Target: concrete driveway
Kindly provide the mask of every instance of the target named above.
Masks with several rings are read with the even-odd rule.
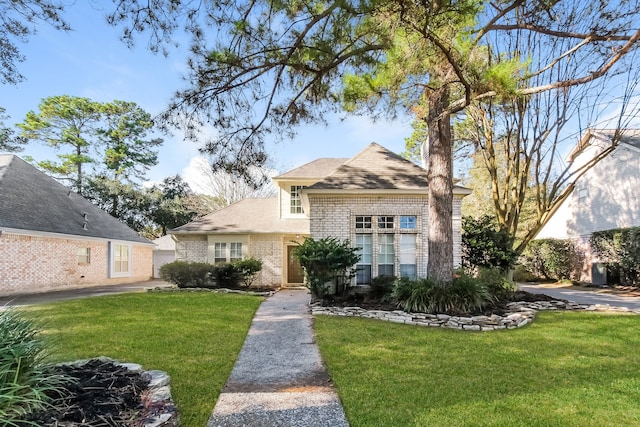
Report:
[[[615,295],[599,292],[596,290],[592,291],[575,289],[569,286],[561,287],[555,284],[527,284],[518,284],[519,289],[532,293],[536,293],[545,294],[555,298],[576,302],[582,304],[606,304],[616,307],[626,307],[630,309],[640,309],[640,297],[630,297]]]
[[[142,292],[148,289],[159,287],[168,287],[173,285],[161,280],[151,280],[147,281],[116,285],[110,285],[80,288],[50,291],[30,294],[20,294],[16,295],[0,296],[0,308],[6,306],[15,306],[30,305],[55,301],[72,299],[85,298],[96,296],[134,292]]]

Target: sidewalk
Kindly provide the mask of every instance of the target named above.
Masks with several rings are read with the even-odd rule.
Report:
[[[322,362],[312,329],[312,319],[309,306],[310,297],[307,290],[281,290],[263,302],[256,313],[239,357],[206,427],[231,427],[235,426],[258,427],[286,426],[291,427],[349,427],[343,409]]]

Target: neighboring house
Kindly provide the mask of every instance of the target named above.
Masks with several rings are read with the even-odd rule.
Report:
[[[266,199],[246,199],[169,232],[176,237],[176,259],[214,263],[252,256],[263,261],[263,269],[255,283],[262,286],[291,286],[303,283],[302,270],[292,255],[293,248],[306,237],[347,239],[360,249],[361,258],[354,281],[355,285],[368,285],[373,277],[387,275],[418,277],[425,276],[427,271],[428,207],[428,186],[426,170],[374,143],[350,159],[322,158],[275,177],[274,181],[279,187],[278,197]],[[461,220],[461,199],[471,191],[455,185],[453,209],[454,243],[455,264],[460,264]]]
[[[537,235],[536,239],[549,238],[572,239],[578,242],[585,251],[586,258],[581,280],[598,284],[606,283],[605,269],[591,253],[588,240],[593,232],[619,228],[640,226],[640,130],[627,129],[621,132],[617,147],[598,162],[588,171],[576,181],[573,190],[567,197],[550,215],[549,219]],[[615,130],[588,130],[570,155],[569,160],[575,168],[582,166],[612,145]]]
[[[155,247],[153,251],[153,278],[160,278],[159,270],[162,265],[175,261],[175,241],[171,235],[166,235],[151,241],[154,243]]]
[[[152,258],[153,244],[119,221],[97,207],[82,197],[14,155],[0,155],[0,294],[12,294],[97,285],[114,284],[146,280],[152,276]]]

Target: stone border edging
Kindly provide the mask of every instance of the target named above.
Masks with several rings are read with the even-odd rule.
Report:
[[[311,305],[312,315],[326,315],[369,318],[398,323],[421,326],[449,328],[463,330],[488,331],[519,328],[531,323],[534,319],[537,311],[544,310],[576,310],[640,314],[640,310],[634,310],[624,307],[612,307],[608,305],[595,305],[581,304],[559,300],[551,301],[523,302],[513,302],[508,304],[509,312],[503,316],[496,315],[486,316],[482,315],[466,317],[441,314],[408,313],[401,310],[388,311],[382,310],[366,310],[359,307],[323,307],[318,302]]]

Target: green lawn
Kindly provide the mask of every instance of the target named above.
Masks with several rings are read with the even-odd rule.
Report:
[[[467,332],[401,325],[367,319],[315,316],[315,327],[321,352],[336,385],[351,426],[621,426],[640,425],[640,316],[631,316],[568,312],[540,312],[533,324],[518,330],[494,332]]]
[[[140,363],[144,368],[166,371],[171,377],[172,395],[179,409],[182,425],[186,427],[204,427],[237,358],[253,316],[263,298],[249,296],[198,292],[194,293],[141,293],[100,297],[55,303],[33,307],[28,310],[45,322],[46,334],[52,337],[56,350],[55,361],[67,361],[104,355],[122,361]]]

